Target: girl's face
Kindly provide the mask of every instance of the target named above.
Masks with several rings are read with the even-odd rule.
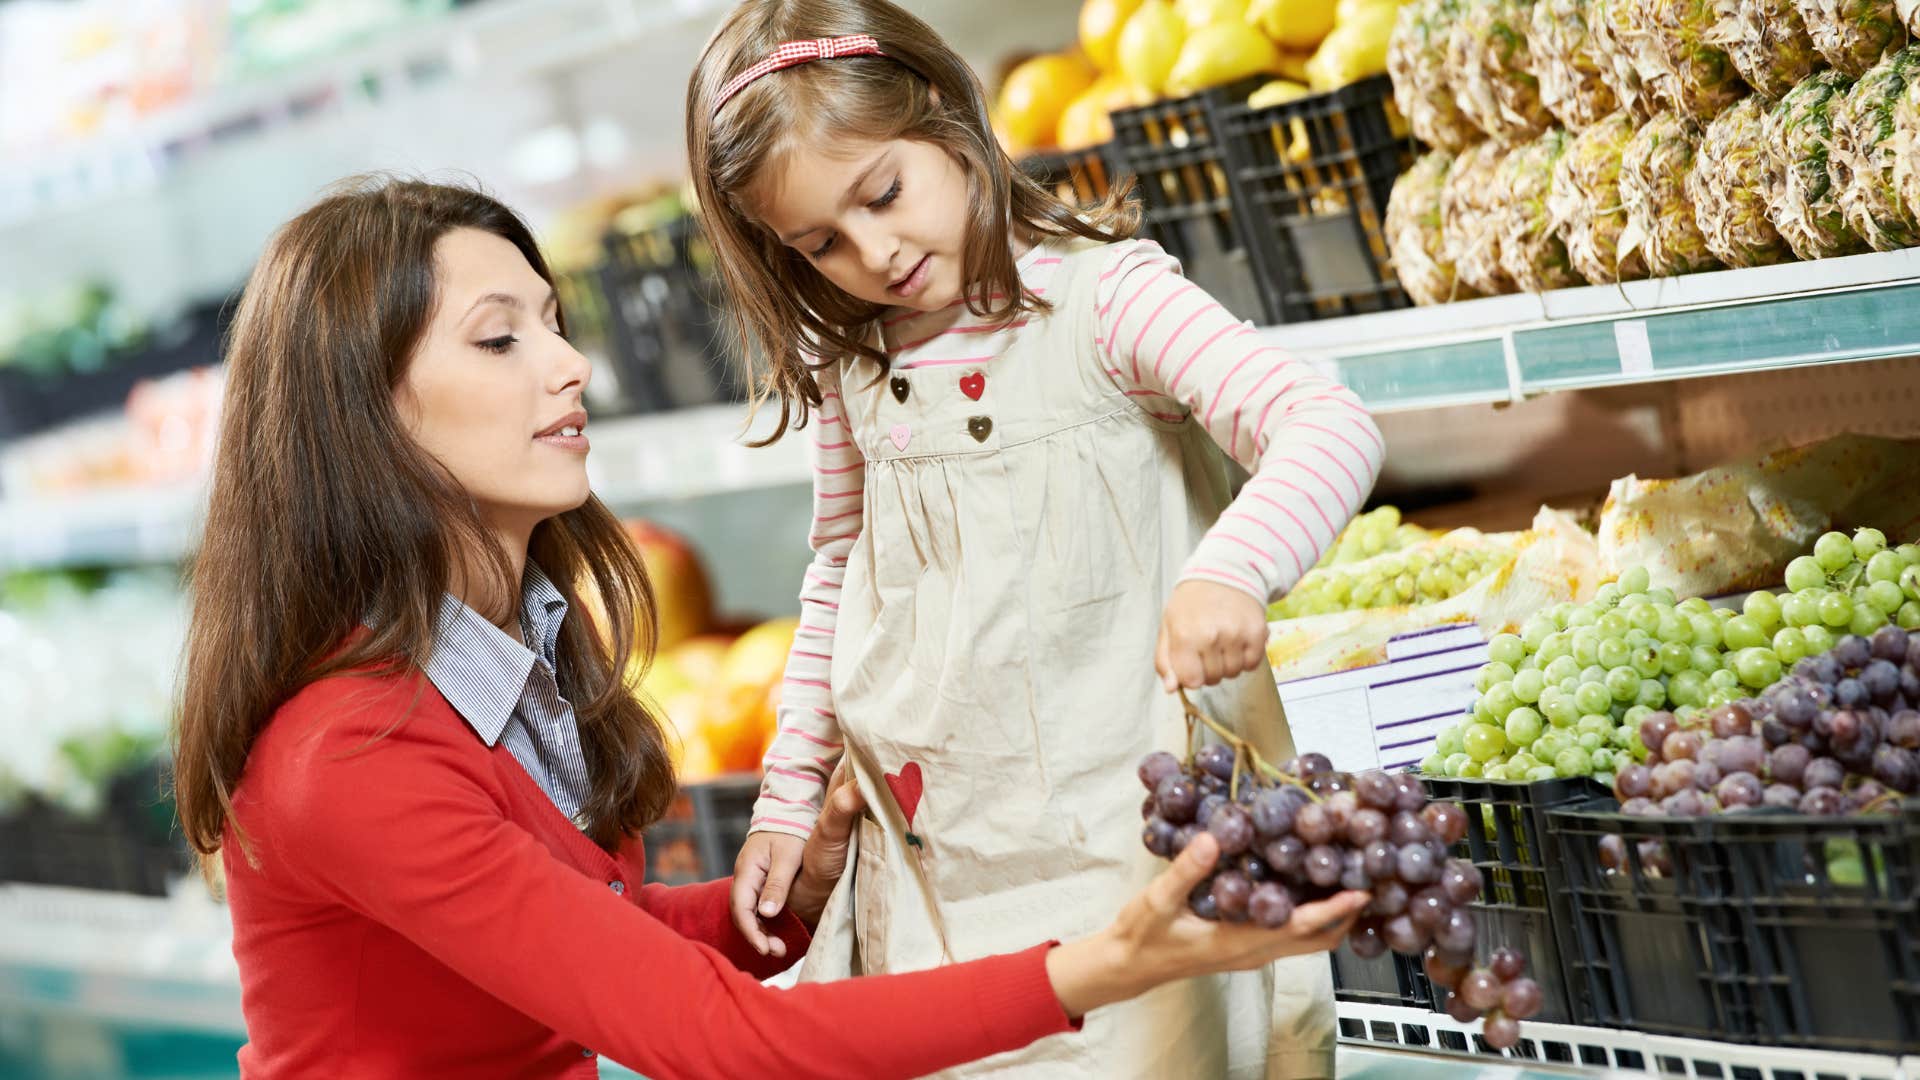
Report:
[[[396,406],[413,439],[449,471],[475,502],[483,520],[497,530],[529,533],[537,523],[579,506],[588,498],[586,417],[581,400],[591,376],[591,364],[559,334],[555,292],[511,242],[489,232],[464,227],[445,234],[436,245],[438,304],[396,395]]]
[[[802,253],[833,285],[858,298],[883,306],[900,306],[926,311],[939,309],[963,297],[963,246],[970,192],[964,169],[945,149],[923,141],[894,140],[886,142],[857,141],[828,148],[796,148],[757,186],[755,203],[763,223],[787,245]]]

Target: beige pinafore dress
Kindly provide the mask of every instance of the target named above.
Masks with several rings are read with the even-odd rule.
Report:
[[[800,976],[804,981],[917,970],[1085,935],[1103,926],[1166,865],[1143,849],[1139,760],[1154,748],[1178,749],[1186,736],[1181,707],[1161,689],[1152,661],[1164,605],[1186,559],[1230,497],[1224,460],[1197,422],[1169,423],[1146,414],[1111,381],[1095,339],[1095,287],[1110,248],[1082,240],[1047,245],[1064,257],[1048,290],[1055,311],[1030,320],[1001,355],[977,368],[928,368],[881,376],[869,361],[846,363],[840,374],[848,428],[866,460],[863,531],[849,554],[833,651],[831,686],[848,753],[870,808],[856,835],[857,851],[828,906]],[[1305,1077],[1331,1075],[1333,1020],[1327,958],[1313,955],[1254,972],[1189,980],[1092,1013],[1083,1028],[946,1074],[1054,1077]],[[1278,760],[1291,751],[1272,677],[1262,670],[1211,689],[1197,703]]]

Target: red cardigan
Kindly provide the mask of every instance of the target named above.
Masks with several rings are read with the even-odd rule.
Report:
[[[652,1077],[907,1077],[1018,1047],[1071,1027],[1045,976],[1044,947],[929,971],[771,990],[759,982],[785,965],[756,954],[730,925],[726,880],[678,888],[642,884],[644,861],[638,838],[610,857],[564,817],[506,749],[481,743],[426,679],[337,677],[309,687],[276,712],[252,749],[232,803],[259,865],[252,868],[230,831],[223,853],[249,1042],[238,1055],[245,1077],[593,1077],[601,1053]],[[779,932],[797,957],[807,933],[789,914]]]

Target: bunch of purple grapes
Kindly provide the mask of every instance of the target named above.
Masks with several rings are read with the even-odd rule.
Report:
[[[1149,792],[1143,807],[1143,842],[1153,854],[1172,859],[1203,829],[1217,840],[1221,856],[1212,875],[1193,890],[1188,906],[1202,918],[1279,928],[1298,906],[1347,890],[1368,891],[1373,897],[1347,939],[1356,956],[1371,960],[1389,951],[1422,958],[1430,979],[1449,990],[1448,1012],[1463,1022],[1487,1015],[1483,1038],[1494,1048],[1509,1048],[1519,1041],[1518,1021],[1535,1016],[1541,1007],[1540,987],[1524,975],[1525,959],[1510,949],[1497,950],[1485,968],[1474,968],[1475,926],[1468,907],[1482,893],[1482,873],[1469,861],[1449,858],[1449,848],[1463,839],[1469,826],[1465,811],[1453,803],[1430,803],[1413,773],[1336,773],[1327,757],[1313,752],[1285,762],[1278,770],[1291,779],[1275,781],[1242,767],[1232,747],[1210,743],[1185,763],[1166,751],[1150,754],[1139,765],[1139,777]]]

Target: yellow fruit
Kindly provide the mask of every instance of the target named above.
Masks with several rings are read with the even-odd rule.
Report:
[[[1335,13],[1335,26],[1348,24],[1360,17],[1364,9],[1378,5],[1385,5],[1397,12],[1401,4],[1400,0],[1338,0]]]
[[[1311,142],[1303,120],[1296,118],[1290,121],[1285,138],[1276,126],[1271,135],[1276,152],[1283,158],[1297,164],[1306,162],[1311,156]],[[1277,79],[1264,85],[1249,96],[1247,104],[1252,108],[1263,108],[1298,99],[1312,93],[1308,87],[1286,79]]]
[[[1287,80],[1302,84],[1307,82],[1306,66],[1311,57],[1311,52],[1284,50],[1280,51],[1280,62],[1275,73]]]
[[[1175,9],[1181,15],[1189,34],[1211,24],[1228,21],[1245,22],[1248,0],[1174,0]]]
[[[1127,20],[1140,5],[1141,0],[1085,0],[1079,14],[1078,37],[1082,48],[1094,64],[1103,72],[1112,72],[1116,69],[1118,40]]]
[[[1185,22],[1166,0],[1145,0],[1127,21],[1119,39],[1117,56],[1120,69],[1128,79],[1156,97],[1165,92],[1168,76],[1179,57],[1185,37]]]
[[[1062,114],[1068,105],[1092,83],[1094,75],[1088,64],[1080,58],[1063,54],[1051,54],[1033,58],[1013,69],[1007,76],[999,96],[999,120],[1012,151],[1018,152],[1052,145]]]
[[[1320,43],[1335,26],[1336,6],[1333,0],[1251,0],[1247,15],[1248,21],[1260,29],[1277,44],[1285,48],[1311,49]]]
[[[1330,90],[1387,70],[1386,58],[1388,42],[1397,18],[1397,10],[1392,5],[1380,4],[1366,7],[1357,14],[1354,21],[1340,25],[1327,37],[1308,64],[1308,84],[1316,91]]]
[[[1247,105],[1253,108],[1263,108],[1298,99],[1312,93],[1308,87],[1300,83],[1286,79],[1276,79],[1265,84],[1248,97]]]
[[[1115,110],[1129,108],[1148,103],[1150,96],[1120,75],[1105,75],[1073,102],[1063,114],[1058,134],[1058,145],[1062,150],[1073,151],[1101,145],[1111,140],[1113,135],[1110,113]]]
[[[1182,96],[1252,76],[1275,71],[1280,64],[1280,54],[1274,44],[1245,22],[1209,24],[1189,36],[1167,80],[1168,93]]]

